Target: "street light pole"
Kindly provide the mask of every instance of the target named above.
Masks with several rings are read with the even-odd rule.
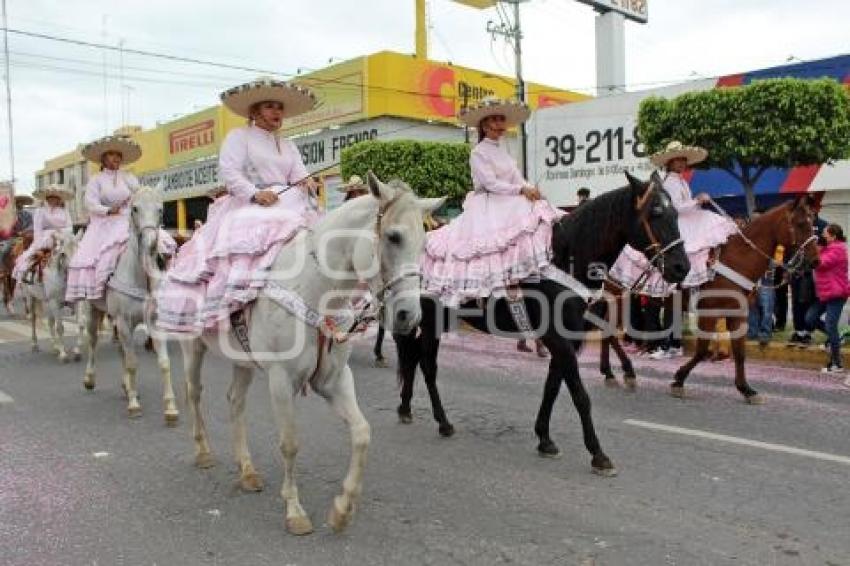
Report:
[[[2,20],[4,31],[4,51],[5,73],[8,132],[10,177],[14,188],[15,178],[15,167],[13,137],[13,126],[10,79],[10,68],[8,42],[8,34],[7,13],[6,0],[2,0]]]
[[[517,97],[520,102],[526,103],[526,92],[525,85],[522,73],[522,55],[521,44],[522,36],[520,18],[520,0],[512,0],[514,7],[514,39],[515,61],[517,88]],[[524,121],[519,127],[520,166],[523,178],[527,178],[527,134]]]

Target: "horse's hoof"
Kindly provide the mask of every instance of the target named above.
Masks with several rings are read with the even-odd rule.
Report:
[[[264,481],[262,476],[256,472],[251,472],[241,476],[240,481],[240,486],[243,491],[248,492],[261,492],[264,488]]]
[[[685,397],[684,387],[682,386],[674,384],[670,386],[670,395],[675,398],[684,399]]]
[[[140,407],[130,407],[132,408],[128,408],[128,417],[132,419],[138,418],[142,416],[142,408]]]
[[[387,368],[390,366],[385,358],[376,358],[374,363],[375,367],[380,368]]]
[[[36,344],[34,344],[31,349],[33,353],[37,353],[40,352],[40,347]]]
[[[165,412],[164,417],[165,423],[167,427],[176,427],[179,423],[179,412],[175,411],[171,412]]]
[[[752,405],[761,405],[765,404],[765,399],[759,393],[755,393],[751,395],[746,397],[745,396],[746,403]]]
[[[617,475],[617,471],[610,459],[605,454],[599,454],[601,455],[594,456],[591,463],[593,473],[605,477],[613,477]]]
[[[441,424],[438,429],[440,436],[447,438],[453,436],[455,433],[455,429],[452,424]]]
[[[208,453],[201,453],[196,455],[195,462],[195,467],[202,469],[208,469],[214,467],[216,464],[215,460],[211,453],[207,452]]]
[[[332,529],[335,534],[339,534],[347,528],[351,521],[353,514],[350,512],[346,514],[340,513],[337,508],[335,502],[331,507],[328,513],[327,523]]]
[[[560,450],[554,442],[550,440],[542,440],[538,445],[537,449],[538,453],[541,457],[552,458],[556,458],[560,457]]]
[[[413,420],[412,414],[399,414],[399,422],[402,424],[412,424]]]
[[[624,384],[626,389],[630,391],[632,391],[636,390],[637,382],[636,377],[630,377],[626,376],[625,378],[624,376]]]
[[[69,358],[67,354],[63,353],[58,355],[58,359],[60,363],[67,363],[69,360]]]
[[[95,389],[95,383],[91,381],[85,380],[84,380],[83,384],[85,389],[91,391]]]
[[[81,352],[74,352],[73,355],[73,360],[76,361],[80,361],[82,357]]]
[[[286,530],[292,535],[301,536],[311,534],[313,531],[313,525],[308,516],[298,516],[296,517],[288,517],[285,521]]]
[[[605,377],[604,382],[605,386],[614,389],[618,389],[620,386],[619,382],[613,377]]]

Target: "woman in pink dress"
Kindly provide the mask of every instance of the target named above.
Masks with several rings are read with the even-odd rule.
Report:
[[[563,214],[541,198],[540,190],[522,177],[513,158],[505,148],[502,139],[507,129],[526,121],[530,112],[524,104],[485,98],[482,103],[461,113],[459,120],[478,129],[480,142],[471,151],[470,164],[474,190],[466,196],[462,214],[443,227],[428,233],[423,263],[424,289],[429,293],[438,295],[445,306],[454,307],[474,299],[505,296],[524,279],[545,277],[553,267],[551,246],[552,224]]]
[[[726,242],[730,235],[737,233],[738,229],[733,221],[716,213],[703,209],[702,205],[710,201],[710,197],[703,192],[693,198],[689,185],[683,176],[689,167],[705,160],[707,153],[705,149],[694,146],[686,146],[674,140],[662,151],[651,156],[652,163],[666,171],[663,185],[678,213],[678,227],[692,268],[681,284],[682,288],[696,287],[709,280],[708,260],[710,251]],[[610,274],[614,280],[626,287],[632,287],[650,265],[643,254],[627,246],[612,267]],[[673,290],[657,270],[652,270],[640,292],[653,296],[662,297],[668,295]]]
[[[68,302],[99,299],[103,297],[107,281],[112,274],[129,235],[129,206],[133,191],[139,187],[138,179],[132,174],[120,169],[121,165],[131,163],[141,158],[141,147],[129,138],[116,136],[108,136],[85,146],[81,151],[84,157],[101,165],[101,172],[90,179],[85,192],[85,205],[89,215],[89,223],[77,251],[70,262],[66,298]]]
[[[270,79],[262,79],[225,91],[221,96],[222,102],[234,113],[248,119],[248,124],[230,131],[222,144],[219,155],[219,174],[229,194],[216,200],[206,222],[179,251],[157,294],[158,324],[162,329],[177,332],[195,332],[214,329],[221,323],[227,324],[230,315],[255,299],[280,248],[304,227],[312,225],[320,216],[315,198],[315,182],[309,177],[296,145],[278,133],[283,120],[311,110],[315,104],[315,96],[305,89]]]
[[[45,188],[37,189],[34,193],[34,197],[45,201],[34,213],[33,223],[34,237],[33,242],[30,246],[16,261],[12,276],[21,281],[32,266],[32,257],[35,252],[53,249],[53,235],[56,231],[72,227],[70,216],[65,207],[65,202],[74,195],[65,186],[51,185]]]

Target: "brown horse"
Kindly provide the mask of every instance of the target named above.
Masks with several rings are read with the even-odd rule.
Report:
[[[738,234],[732,236],[716,253],[716,264],[724,273],[717,272],[714,278],[696,289],[684,293],[682,304],[689,305],[696,314],[698,326],[696,349],[692,359],[678,369],[671,385],[671,396],[684,398],[684,382],[695,366],[709,357],[709,342],[714,337],[717,321],[724,317],[731,336],[732,352],[735,365],[735,386],[749,404],[760,404],[764,400],[747,382],[745,372],[745,345],[748,308],[755,300],[755,285],[767,271],[775,249],[779,244],[794,254],[786,268],[790,273],[799,270],[804,261],[815,266],[819,261],[819,252],[812,231],[814,217],[813,202],[810,197],[801,197],[772,209],[750,223]],[[613,385],[615,377],[610,367],[609,348],[613,348],[621,361],[626,387],[635,387],[635,372],[627,354],[623,351],[615,332],[609,331],[602,341],[600,352],[600,368],[608,385]],[[609,284],[606,289],[619,300],[627,290]],[[623,300],[608,301],[608,307],[622,308]],[[665,308],[673,308],[673,301],[668,298],[665,302]]]
[[[15,314],[12,304],[16,282],[12,276],[14,266],[17,259],[32,243],[33,239],[33,235],[31,231],[26,231],[20,236],[13,238],[11,248],[8,253],[3,256],[3,260],[0,264],[0,284],[3,288],[2,297],[5,308],[11,315]]]

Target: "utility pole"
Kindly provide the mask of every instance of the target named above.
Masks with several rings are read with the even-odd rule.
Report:
[[[512,43],[515,54],[516,88],[516,97],[521,103],[526,103],[526,90],[522,72],[522,51],[521,46],[522,36],[520,14],[520,3],[529,0],[501,0],[501,2],[513,5],[513,22],[504,23],[497,25],[489,20],[487,24],[487,30],[493,37],[500,35],[507,38]],[[519,126],[520,167],[523,177],[527,177],[527,133],[524,123]]]
[[[14,147],[13,140],[13,126],[10,78],[10,68],[8,42],[8,34],[7,13],[6,0],[2,0],[2,19],[4,31],[4,53],[5,71],[6,93],[7,118],[8,122],[8,133],[10,178],[14,194],[15,172]]]

